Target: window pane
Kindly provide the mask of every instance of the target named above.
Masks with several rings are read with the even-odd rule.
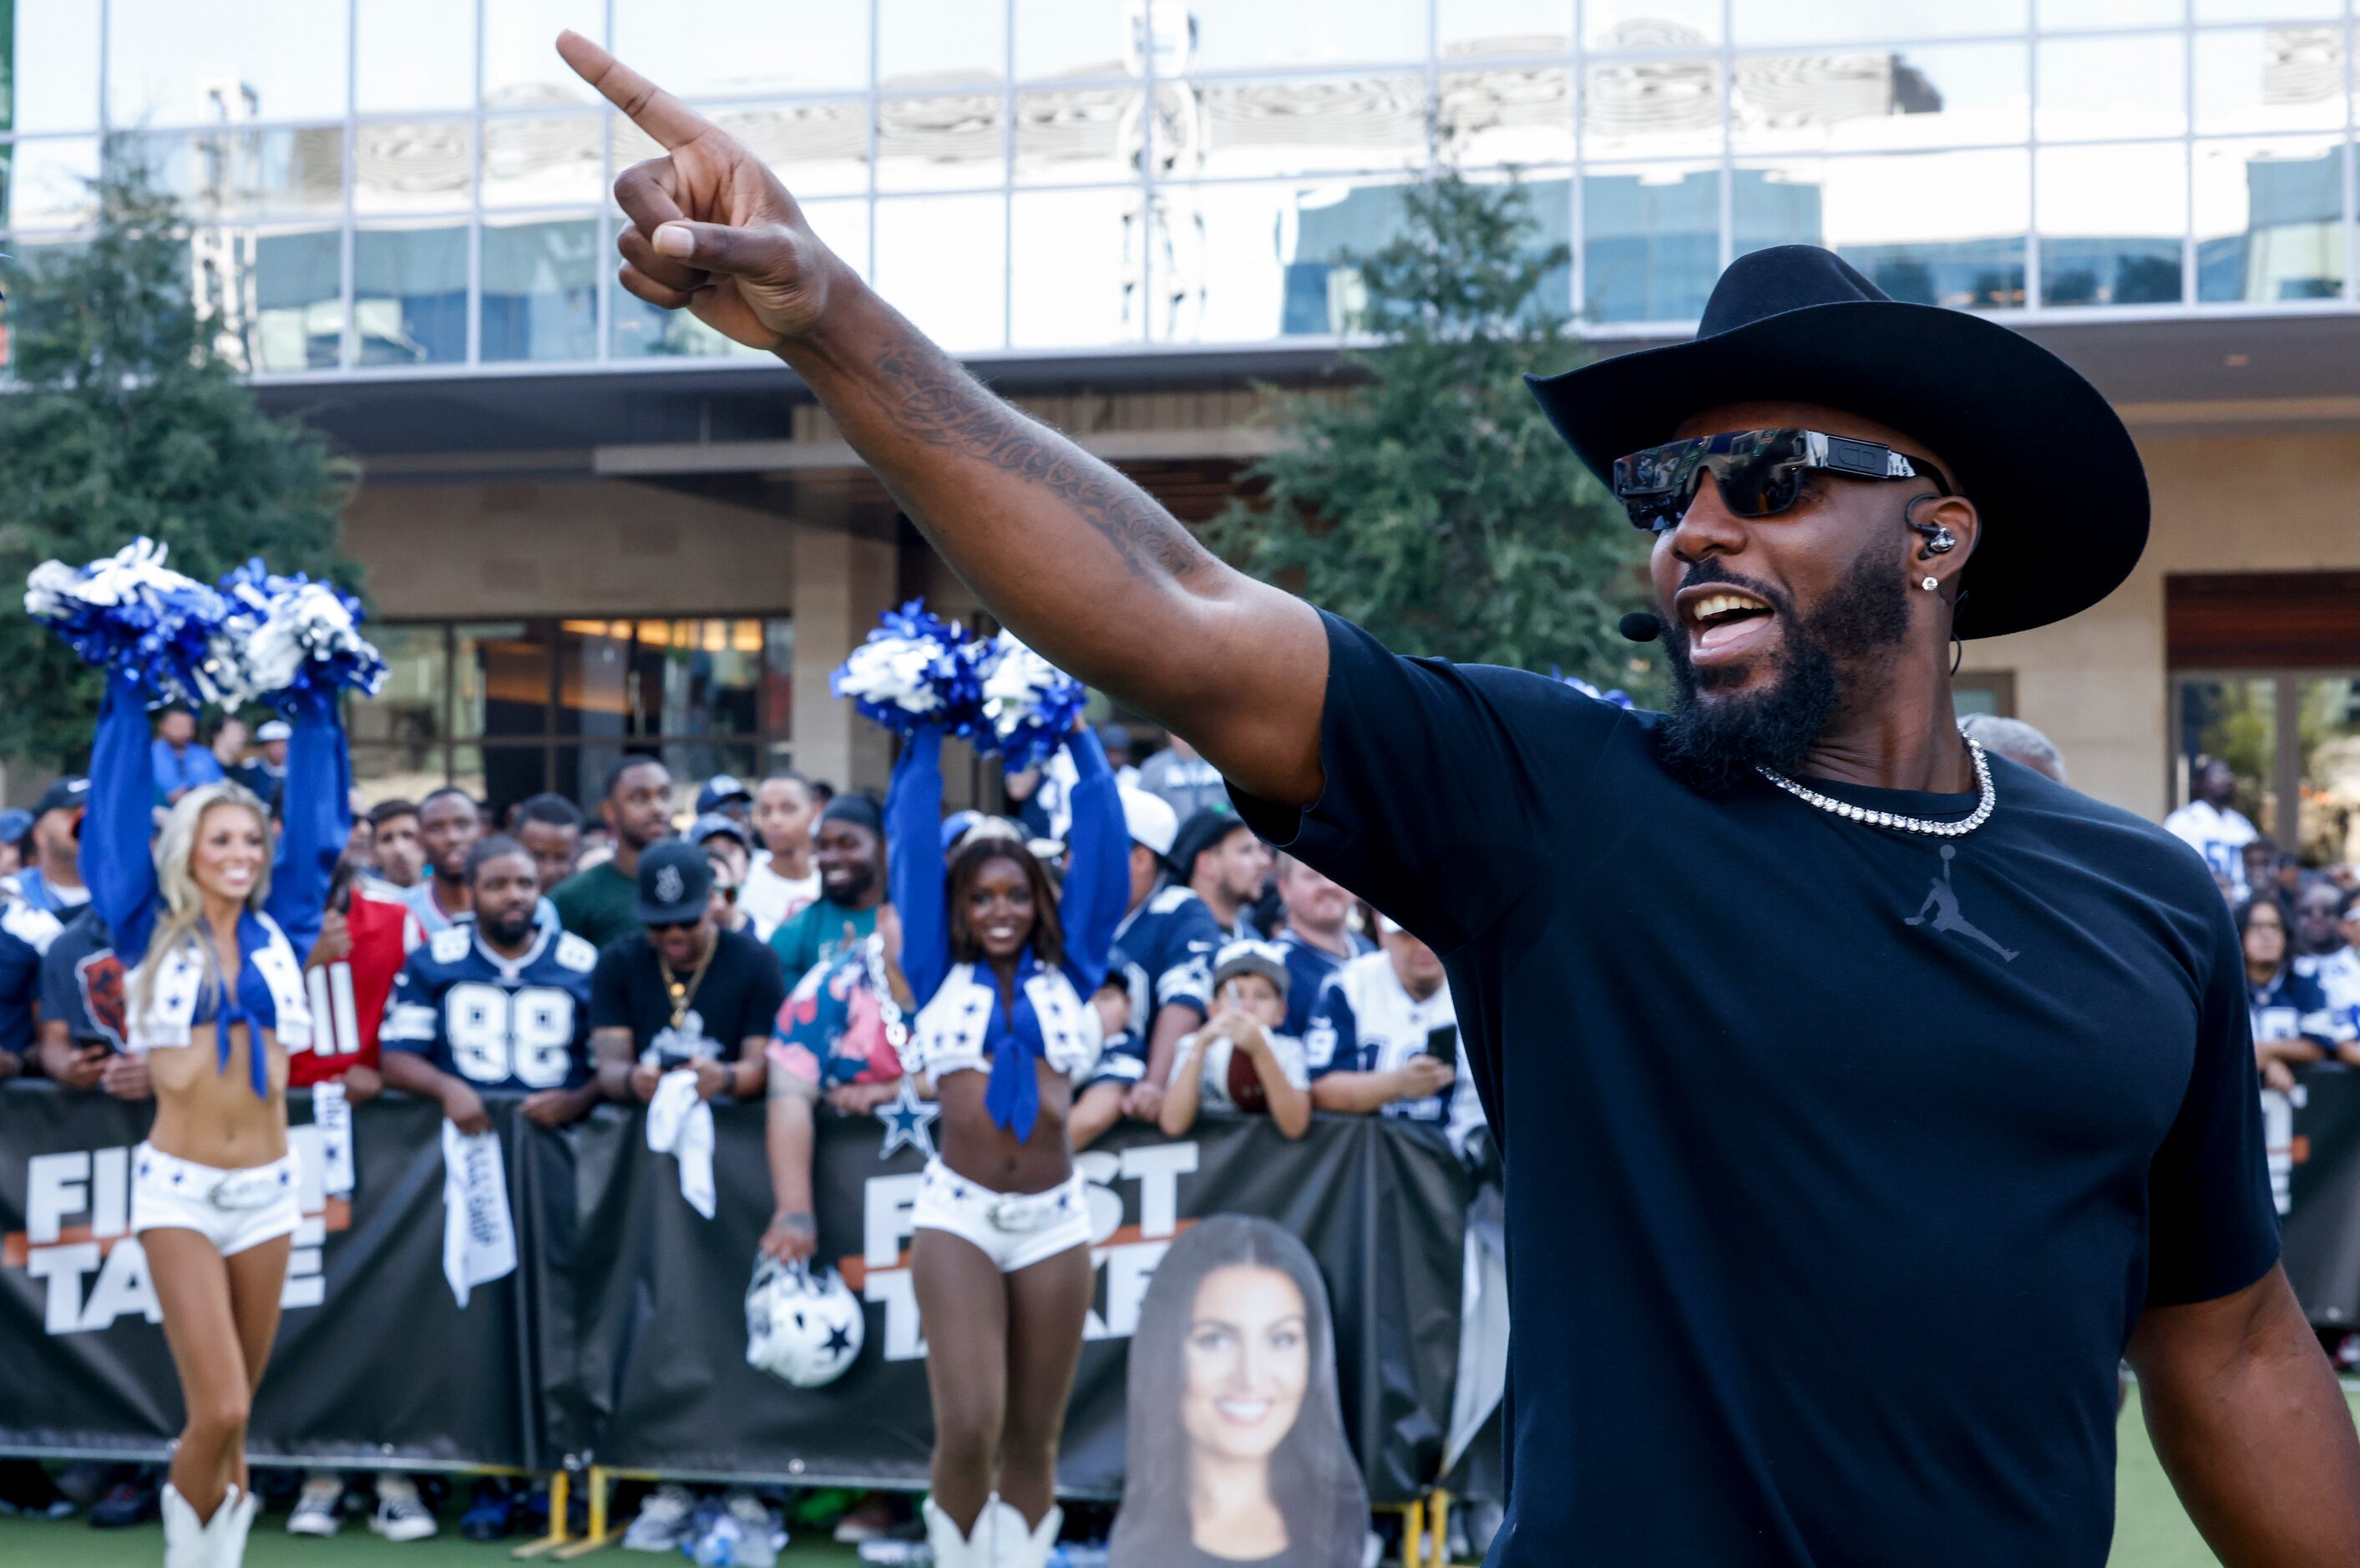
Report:
[[[355,310],[358,363],[365,365],[394,365],[464,362],[466,356],[467,230],[463,226],[360,225],[355,234]]]
[[[442,626],[369,623],[363,633],[374,643],[388,664],[388,677],[376,697],[353,700],[348,705],[347,727],[356,753],[364,746],[386,745],[405,747],[422,757],[424,748],[444,737],[445,648]]]
[[[1736,248],[1743,252],[1775,243],[1819,243],[1836,250],[1896,299],[1971,309],[2017,307],[2025,303],[2025,236],[2029,219],[2028,163],[2021,151],[1986,151],[1798,161],[1737,170],[1732,206],[1737,216]]]
[[[483,200],[486,207],[596,203],[604,195],[603,120],[597,115],[536,115],[488,118],[484,125]]]
[[[763,726],[771,735],[783,738],[792,733],[793,711],[794,626],[792,619],[778,616],[764,623],[765,666],[764,674]]]
[[[2018,43],[1913,46],[1905,49],[1808,55],[1739,56],[1732,89],[1732,134],[1737,150],[1871,150],[2022,140],[2026,136],[2029,104],[2027,50]]]
[[[1591,50],[1678,49],[1720,43],[1721,33],[1721,6],[1719,0],[1586,0],[1582,16]]]
[[[642,624],[642,643],[653,646],[660,689],[643,693],[645,731],[672,737],[750,735],[759,732],[762,667],[761,622],[752,619],[708,619]]]
[[[464,209],[472,201],[471,125],[465,120],[439,120],[408,124],[364,123],[355,127],[354,206],[361,213],[380,213]]]
[[[1140,40],[1145,24],[1103,0],[1015,0],[1015,62],[1019,79],[1138,76],[1141,71]]]
[[[2181,134],[2186,127],[2185,42],[2179,34],[2045,40],[2038,44],[2037,130],[2043,140],[2111,139]]]
[[[877,288],[924,332],[953,352],[1000,348],[1004,343],[1005,213],[1002,197],[996,195],[934,197],[880,201],[876,210]],[[957,267],[944,266],[945,252],[955,247],[962,261]]]
[[[598,95],[577,77],[556,53],[552,43],[559,32],[569,28],[595,40],[604,38],[606,0],[483,0],[484,67],[483,88],[485,104],[496,108],[519,108],[562,103],[595,103]]]
[[[2195,44],[2196,128],[2199,134],[2340,128],[2344,123],[2345,100],[2343,30],[2340,26],[2239,29],[2197,34]]]
[[[475,0],[358,0],[354,60],[356,107],[359,113],[468,109],[475,93]]]
[[[250,296],[251,321],[246,334],[249,365],[259,373],[333,369],[339,363],[344,320],[341,282],[341,236],[333,228],[261,233],[252,238]]]
[[[992,187],[1003,184],[1006,151],[1003,139],[1006,103],[997,92],[989,93],[886,98],[879,101],[878,184],[883,190],[921,191]]]
[[[192,124],[228,119],[324,119],[341,117],[347,108],[347,15],[345,5],[312,0],[232,0],[198,5],[187,0],[111,0],[108,16],[107,91],[111,122],[120,125]]]
[[[2340,9],[2339,0],[2194,0],[2194,16],[2199,23],[2308,17],[2328,17],[2336,16]]]
[[[2042,298],[2050,306],[2178,302],[2182,298],[2181,238],[2186,227],[2186,157],[2183,144],[2169,143],[2044,150],[2038,155],[2037,222],[2042,236]]]
[[[1175,86],[1201,114],[1203,152],[1189,171],[1211,177],[1244,177],[1415,167],[1426,161],[1425,80],[1421,73],[1393,76],[1196,83]]]
[[[1590,65],[1587,71],[1583,112],[1584,158],[1594,158],[1719,154],[1722,143],[1720,66],[1716,60],[1699,59],[1627,60]]]
[[[1000,82],[1005,80],[1007,50],[1005,7],[1000,4],[977,4],[975,0],[878,0],[878,79],[881,87],[911,88]]]
[[[596,356],[595,299],[600,261],[597,222],[585,218],[579,220],[486,225],[482,234],[480,353],[486,362],[524,360],[586,360]]]
[[[22,142],[0,147],[0,213],[8,228],[57,228],[81,225],[95,218],[96,205],[89,185],[100,173],[100,145],[96,137],[70,137]]]
[[[567,620],[558,627],[557,648],[560,702],[552,724],[558,735],[615,740],[628,734],[632,622],[623,621]]]
[[[1877,42],[1941,37],[1999,35],[2021,31],[2027,27],[2026,0],[1995,0],[1970,6],[1949,0],[1732,0],[1734,40],[1738,46],[1819,42]]]
[[[1341,332],[1359,306],[1358,276],[1344,262],[1345,253],[1374,251],[1400,232],[1402,208],[1397,186],[1335,182],[1311,185],[1172,186],[1160,189],[1151,241],[1155,267],[1152,327],[1156,336],[1173,341],[1254,342],[1283,335],[1329,335]]]
[[[453,748],[453,782],[488,803],[496,817],[513,804],[548,788],[547,747],[539,744],[489,746],[458,746]]]
[[[1562,54],[1571,48],[1575,7],[1566,0],[1451,0],[1437,7],[1437,45],[1443,60],[1537,54]]]
[[[2278,837],[2276,792],[2271,786],[2276,753],[2276,686],[2273,679],[2181,679],[2178,683],[2180,737],[2174,804],[2191,800],[2190,783],[2199,757],[2226,760],[2238,780],[2234,804],[2266,836]],[[2216,876],[2227,873],[2228,867],[2215,866]]]
[[[724,741],[715,740],[669,741],[661,747],[661,757],[675,780],[676,811],[684,815],[694,810],[694,798],[705,780],[721,772],[741,779],[761,777],[762,746],[749,739]]]
[[[1266,0],[1155,0],[1155,25],[1163,49],[1186,49],[1185,69],[1219,71],[1304,65],[1331,65],[1416,60],[1426,56],[1427,40],[1426,0],[1291,0],[1277,5]],[[1182,14],[1194,25],[1194,43],[1175,35]],[[1155,73],[1178,77],[1182,71],[1168,71],[1161,49]]]
[[[1717,169],[1673,165],[1626,170],[1604,169],[1586,170],[1582,184],[1584,289],[1581,315],[1593,321],[1688,321],[1698,316],[1719,272],[1720,172]]]
[[[2308,866],[2324,866],[2360,862],[2360,681],[2347,676],[2302,680],[2298,689],[2301,758],[2299,852]]]
[[[1097,183],[1137,179],[1144,96],[1137,87],[1072,87],[1019,93],[1016,97],[1015,177],[1019,182]]]
[[[775,0],[700,0],[691,26],[675,0],[614,0],[615,52],[673,94],[693,99],[758,97],[779,93],[861,91],[869,84],[870,27],[869,0],[831,0],[827,5],[789,5]]]
[[[1559,66],[1496,67],[1478,71],[1446,71],[1439,76],[1439,118],[1449,153],[1464,163],[1471,165],[1511,163],[1524,165],[1564,163],[1573,159],[1570,70]]]
[[[388,800],[399,799],[416,803],[426,794],[449,781],[446,767],[446,748],[439,743],[401,746],[365,746],[355,741],[351,749],[354,786],[364,811]]]
[[[1013,199],[1011,332],[1017,347],[1092,346],[1138,342],[1142,336],[1140,251],[1148,239],[1141,226],[1142,194],[1135,189],[1021,193]],[[1160,252],[1154,258],[1165,294],[1172,292],[1176,259]]]
[[[2166,27],[2180,24],[2185,16],[2184,0],[2041,0],[2039,22],[2043,30],[2057,31]]]
[[[144,161],[158,183],[180,200],[194,219],[341,214],[343,204],[344,131],[340,125],[288,129],[255,130],[230,129],[139,137],[128,144],[127,152]]]
[[[519,622],[461,624],[453,627],[454,735],[460,737],[540,737],[550,726],[548,705],[550,670],[547,623]]]
[[[6,128],[23,132],[94,129],[98,123],[101,8],[95,5],[22,4],[14,7],[14,32],[5,72],[7,103]]]
[[[2200,300],[2262,302],[2333,298],[2341,292],[2345,267],[2343,215],[2343,151],[2332,138],[2302,138],[2270,141],[2196,143],[2192,184]]]
[[[863,193],[869,188],[867,100],[849,100],[751,107],[708,108],[705,114],[770,165],[798,197]],[[660,156],[661,147],[625,118],[612,116],[617,169]]]

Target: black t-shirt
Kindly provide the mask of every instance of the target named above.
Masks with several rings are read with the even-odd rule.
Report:
[[[116,1052],[126,1049],[125,968],[113,948],[110,929],[93,905],[86,905],[53,939],[42,960],[40,1002],[43,1018],[65,1021],[75,1046],[104,1045]]]
[[[1492,1564],[2103,1565],[2112,1530],[2117,1360],[2143,1307],[2219,1298],[2257,1280],[2278,1255],[2234,932],[2209,871],[2163,830],[1995,759],[1996,812],[1968,836],[1940,841],[1834,817],[1758,781],[1715,800],[1683,788],[1654,757],[1655,714],[1622,711],[1528,673],[1394,658],[1358,628],[1330,617],[1321,800],[1304,814],[1238,800],[1262,835],[1365,896],[1444,954],[1480,1098],[1507,1163],[1513,1497]],[[1827,794],[1881,811],[1959,818],[1975,799],[1813,783]]]
[[[672,1057],[710,1056],[728,1062],[739,1058],[741,1042],[751,1035],[767,1039],[786,995],[779,960],[764,943],[742,932],[720,931],[712,960],[689,999],[683,1027],[673,1029],[672,1007],[658,953],[642,930],[617,938],[601,951],[592,977],[591,1029],[626,1026],[631,1030],[635,1053],[660,1052]]]

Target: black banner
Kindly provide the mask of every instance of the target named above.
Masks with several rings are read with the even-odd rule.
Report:
[[[2330,1325],[2360,1324],[2360,1073],[2331,1066],[2306,1072],[2300,1077],[2301,1105],[2293,1108],[2289,1190],[2291,1206],[2282,1220],[2283,1261],[2297,1296],[2312,1323]]]
[[[923,1161],[909,1149],[880,1161],[878,1123],[823,1116],[814,1189],[821,1252],[869,1304],[866,1348],[851,1372],[824,1389],[798,1391],[744,1364],[743,1289],[771,1208],[759,1105],[722,1105],[716,1108],[718,1212],[708,1223],[681,1199],[673,1160],[647,1150],[640,1118],[604,1111],[575,1136],[578,1205],[572,1247],[539,1247],[539,1296],[577,1321],[585,1401],[564,1413],[564,1445],[594,1453],[602,1465],[689,1474],[923,1487],[931,1434],[921,1327],[907,1270],[908,1216]],[[1206,1118],[1182,1141],[1120,1130],[1079,1157],[1095,1219],[1098,1289],[1061,1450],[1060,1489],[1071,1496],[1119,1497],[1123,1471],[1126,1348],[1149,1278],[1170,1238],[1196,1218],[1222,1212],[1263,1215],[1301,1238],[1318,1262],[1331,1293],[1346,1425],[1377,1502],[1412,1498],[1438,1468],[1455,1370],[1466,1176],[1433,1130],[1372,1118],[1318,1118],[1304,1140],[1289,1143],[1263,1118]]]
[[[530,1381],[529,1320],[520,1276],[476,1289],[466,1310],[457,1308],[442,1273],[443,1181],[440,1107],[391,1095],[354,1116],[357,1187],[349,1201],[324,1195],[307,1093],[290,1094],[290,1135],[304,1184],[280,1326],[247,1441],[256,1460],[543,1467]],[[128,1231],[128,1156],[151,1122],[152,1106],[24,1082],[0,1094],[0,1451],[159,1458],[182,1424],[181,1400],[138,1242]],[[494,1122],[508,1149],[529,1127],[510,1105],[493,1105]],[[510,1206],[521,1217],[526,1207],[510,1158]]]

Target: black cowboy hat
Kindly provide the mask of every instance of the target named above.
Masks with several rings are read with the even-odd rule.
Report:
[[[1769,400],[1817,403],[1874,419],[1916,439],[1978,509],[1983,529],[1960,585],[1970,595],[1957,615],[1961,637],[1999,636],[2060,621],[2100,602],[2127,577],[2142,553],[2148,528],[2148,494],[2141,461],[2125,427],[2101,393],[2060,358],[2015,332],[1963,311],[1893,300],[1830,250],[1793,245],[1751,253],[1734,261],[1716,283],[1693,341],[1607,359],[1529,384],[1555,428],[1592,472],[1608,483],[1616,458],[1672,440],[1681,420],[1715,405]]]

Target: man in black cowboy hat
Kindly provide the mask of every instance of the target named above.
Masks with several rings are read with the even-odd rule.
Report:
[[[1354,888],[1445,956],[1474,1078],[1505,1161],[1515,1334],[1511,1360],[1514,1490],[1493,1563],[2100,1565],[2111,1536],[2116,1365],[2127,1347],[2164,1460],[2217,1552],[2232,1564],[2360,1563],[2360,1438],[2279,1269],[2235,941],[2208,873],[2169,834],[1970,746],[1957,731],[1948,681],[1951,635],[1991,636],[2070,616],[2117,586],[2140,553],[2147,510],[2137,454],[2100,396],[2054,357],[1986,321],[1887,300],[1829,253],[1799,247],[1746,256],[1720,283],[1695,343],[1593,365],[1535,388],[1564,432],[1655,539],[1653,574],[1680,694],[1670,716],[1623,712],[1533,674],[1396,658],[1357,629],[1227,569],[1129,481],[992,397],[831,256],[761,160],[585,39],[563,38],[568,60],[669,150],[618,180],[626,289],[785,359],[983,603],[1048,658],[1193,739],[1262,835]]]

